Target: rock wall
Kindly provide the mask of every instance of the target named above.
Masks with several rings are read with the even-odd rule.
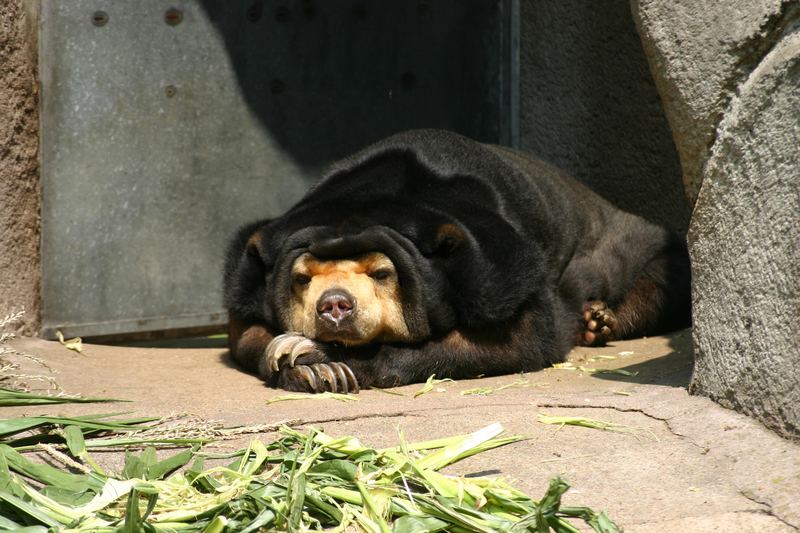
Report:
[[[15,311],[25,310],[22,332],[33,335],[38,331],[40,302],[39,223],[38,137],[39,123],[37,68],[37,2],[33,0],[3,0],[0,10],[0,317]]]
[[[696,363],[691,390],[752,415],[785,436],[800,437],[800,335],[796,334],[800,311],[800,73],[800,3],[762,0],[703,2],[692,0],[632,0],[632,9],[680,153],[687,193],[695,203],[688,236],[693,269],[693,302]]]
[[[618,206],[682,232],[688,228],[689,212],[683,193],[680,165],[671,134],[628,4],[625,0],[594,2],[582,0],[527,0],[521,3],[520,48],[521,109],[520,126],[520,146],[565,169]]]

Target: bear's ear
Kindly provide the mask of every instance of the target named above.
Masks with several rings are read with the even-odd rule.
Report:
[[[265,222],[243,226],[233,238],[229,246],[225,264],[224,287],[224,295],[225,305],[230,315],[243,320],[265,320],[265,314],[266,278],[270,267],[266,264],[264,253],[267,244],[265,240]]]
[[[245,244],[245,253],[253,257],[262,258],[264,250],[263,233],[263,229],[260,228],[251,234]]]
[[[464,244],[467,239],[465,231],[458,225],[450,223],[440,224],[436,231],[434,239],[434,247],[433,251],[435,255],[443,256],[445,257],[450,255]]]

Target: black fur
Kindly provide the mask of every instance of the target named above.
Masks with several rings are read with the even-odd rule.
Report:
[[[682,240],[664,229],[618,209],[558,169],[521,152],[502,147],[481,144],[447,131],[421,130],[397,134],[331,166],[324,178],[284,215],[245,226],[233,240],[228,252],[225,273],[225,303],[233,322],[244,328],[257,324],[273,335],[286,331],[280,313],[290,291],[289,270],[295,258],[307,251],[322,259],[353,256],[366,251],[386,252],[398,269],[405,315],[415,339],[414,343],[346,349],[339,346],[324,346],[320,354],[306,357],[302,364],[341,360],[351,368],[362,386],[389,386],[424,380],[430,375],[457,378],[535,370],[562,360],[584,327],[581,316],[586,301],[601,300],[621,315],[617,337],[658,333],[689,324],[689,260]],[[254,371],[263,355],[264,342],[240,346],[236,335],[230,347],[236,360]],[[263,376],[278,386],[301,389],[305,387],[289,370]],[[442,235],[441,227],[457,228]]]

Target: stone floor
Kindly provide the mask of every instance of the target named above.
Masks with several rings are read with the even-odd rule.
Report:
[[[506,476],[534,497],[543,493],[551,476],[562,475],[572,486],[565,503],[603,509],[628,532],[776,532],[800,530],[800,446],[776,436],[751,419],[721,407],[704,398],[689,396],[686,389],[692,370],[691,336],[687,330],[670,336],[620,342],[604,348],[576,348],[569,357],[574,366],[595,369],[624,369],[636,375],[592,373],[577,369],[550,369],[526,375],[526,386],[513,386],[488,395],[461,395],[462,390],[516,383],[521,376],[507,376],[440,384],[433,392],[414,398],[421,384],[392,389],[403,396],[372,390],[361,391],[356,402],[311,399],[267,404],[267,398],[285,393],[267,388],[255,377],[241,372],[227,360],[225,348],[192,347],[168,348],[85,345],[83,354],[74,353],[56,342],[19,338],[12,346],[43,359],[66,392],[129,399],[133,403],[73,405],[3,409],[3,416],[128,411],[145,416],[186,412],[234,425],[290,421],[298,427],[315,425],[331,434],[356,436],[369,445],[386,446],[397,442],[397,430],[401,427],[409,441],[460,434],[500,421],[510,434],[526,434],[529,439],[467,459],[450,468],[451,472]],[[570,426],[558,427],[537,422],[537,413],[584,416],[625,425],[634,430],[622,433]],[[224,447],[240,447],[252,436],[219,444]],[[119,454],[106,454],[102,461],[114,465]]]

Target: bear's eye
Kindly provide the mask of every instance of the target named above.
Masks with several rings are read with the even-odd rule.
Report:
[[[295,285],[299,286],[303,286],[308,285],[311,279],[308,275],[298,273],[293,275],[292,280]]]
[[[369,274],[370,277],[378,281],[388,280],[393,274],[393,271],[389,269],[379,269]]]

